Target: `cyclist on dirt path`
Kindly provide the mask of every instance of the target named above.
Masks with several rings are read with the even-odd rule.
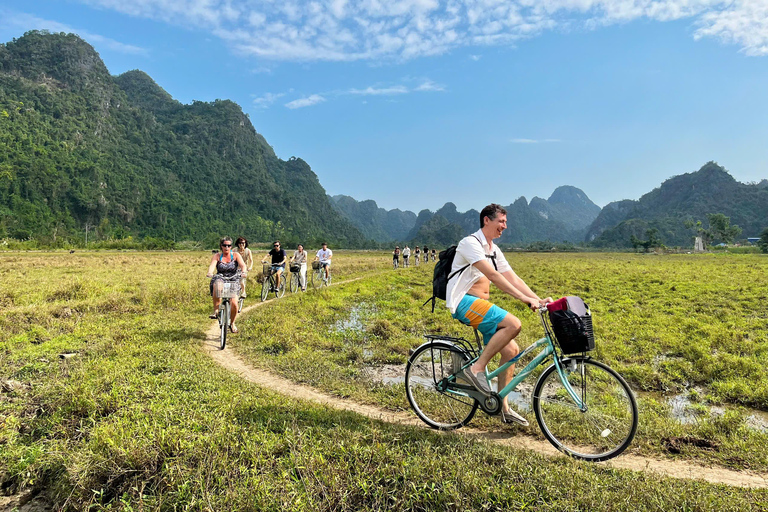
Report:
[[[500,290],[525,303],[534,311],[553,299],[540,299],[513,270],[498,247],[493,244],[493,240],[499,238],[507,226],[507,211],[499,204],[489,204],[480,213],[480,230],[462,239],[457,246],[446,291],[446,305],[454,318],[482,333],[485,347],[478,360],[462,372],[464,378],[483,394],[490,395],[492,391],[489,387],[484,374],[485,368],[492,357],[499,353],[503,364],[518,355],[520,349],[514,340],[521,330],[521,323],[518,318],[490,302],[490,282],[494,283]],[[506,396],[502,403],[502,422],[528,425],[527,420],[509,408]],[[514,365],[498,375],[498,389],[503,389],[509,382],[514,374]]]
[[[241,255],[232,251],[232,239],[229,237],[225,237],[220,240],[220,246],[221,252],[213,253],[206,277],[212,278],[210,284],[210,292],[213,299],[213,312],[210,316],[211,319],[217,319],[219,307],[222,299],[218,297],[214,296],[213,290],[216,281],[223,277],[230,277],[235,276],[238,270],[241,272],[241,276],[247,276],[247,270]],[[238,313],[238,302],[233,300],[230,315],[230,328],[233,333],[239,332],[234,323]]]
[[[273,249],[261,260],[264,264],[268,258],[271,258],[271,265],[272,271],[276,273],[276,278],[275,285],[276,289],[279,289],[281,276],[285,270],[287,255],[285,251],[281,247],[280,240],[273,242]]]

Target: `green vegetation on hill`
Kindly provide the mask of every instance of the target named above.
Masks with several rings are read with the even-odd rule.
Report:
[[[708,215],[720,213],[730,218],[731,224],[740,226],[744,237],[756,237],[766,226],[768,215],[768,189],[762,182],[757,184],[745,184],[737,182],[725,169],[714,162],[708,162],[698,171],[673,177],[665,181],[661,186],[646,194],[636,201],[625,200],[607,205],[587,231],[587,241],[598,247],[626,247],[631,245],[631,236],[641,237],[650,229],[657,229],[661,243],[670,246],[693,246],[694,233],[686,226],[686,221],[707,219]]]
[[[352,197],[343,195],[338,195],[330,198],[332,205],[346,218],[352,223],[368,238],[380,243],[406,240],[408,234],[416,220],[416,215],[410,211],[402,211],[398,209],[388,210],[379,207],[375,201],[371,200],[357,201]]]
[[[174,100],[145,73],[135,70],[113,78],[93,48],[77,36],[33,31],[0,47],[0,238],[37,239],[51,245],[82,242],[87,230],[90,240],[151,236],[174,240],[188,239],[209,242],[222,235],[243,235],[254,241],[278,238],[314,244],[327,239],[333,244],[354,247],[366,243],[362,234],[333,208],[311,167],[300,158],[279,159],[237,104],[225,99],[184,105]]]

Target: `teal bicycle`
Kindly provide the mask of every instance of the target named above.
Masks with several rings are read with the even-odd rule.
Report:
[[[597,462],[616,457],[630,445],[636,433],[638,422],[638,410],[635,396],[625,380],[611,368],[587,355],[587,351],[594,348],[590,313],[576,321],[572,318],[564,324],[555,323],[545,315],[548,309],[544,306],[538,310],[545,335],[511,360],[485,375],[489,382],[502,371],[538,349],[542,349],[504,388],[487,396],[476,389],[460,375],[463,369],[474,363],[482,351],[482,345],[476,330],[477,349],[466,339],[439,335],[426,335],[426,342],[413,351],[406,366],[405,384],[408,401],[418,417],[431,427],[440,430],[457,429],[469,423],[479,408],[489,415],[500,415],[503,399],[539,367],[551,362],[540,374],[533,389],[532,408],[542,432],[549,442],[565,454],[578,459]],[[569,338],[578,327],[579,343],[574,347]]]

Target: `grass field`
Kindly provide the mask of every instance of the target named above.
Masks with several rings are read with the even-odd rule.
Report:
[[[283,397],[249,384],[215,365],[200,348],[210,307],[205,276],[209,253],[79,253],[71,254],[0,255],[0,381],[0,488],[7,493],[32,488],[42,492],[57,509],[83,510],[615,510],[618,503],[630,503],[635,510],[758,510],[768,508],[768,493],[658,477],[536,455],[418,429],[393,426]],[[660,258],[625,255],[516,255],[512,265],[541,294],[575,293],[587,298],[596,314],[600,357],[615,366],[639,388],[675,393],[696,388],[699,403],[743,404],[765,409],[765,375],[751,370],[766,360],[765,259],[754,256],[680,257]],[[374,382],[366,373],[379,364],[400,364],[424,331],[442,330],[468,334],[442,312],[434,314],[414,306],[427,298],[428,268],[392,271],[386,254],[339,252],[334,260],[335,282],[361,277],[365,278],[320,292],[289,296],[252,313],[240,322],[241,334],[232,338],[230,345],[255,363],[337,393],[395,409],[403,407],[402,390]],[[684,426],[668,420],[663,400],[648,398],[644,403],[641,434],[633,449],[662,454],[657,434],[708,436],[721,443],[713,454],[686,447],[678,457],[711,459],[730,466],[766,467],[755,446],[764,446],[765,436],[747,427],[742,409]],[[535,339],[534,317],[511,302],[499,301],[524,320],[523,344]],[[497,429],[490,420],[478,418],[472,425]]]

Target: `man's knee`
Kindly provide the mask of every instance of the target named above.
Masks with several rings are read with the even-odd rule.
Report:
[[[519,347],[516,342],[512,340],[500,350],[501,362],[502,363],[506,362],[512,359],[518,355],[520,351]]]
[[[499,328],[505,328],[509,329],[514,332],[514,337],[518,335],[521,330],[522,325],[519,319],[513,315],[509,313],[503,319],[499,324]]]

